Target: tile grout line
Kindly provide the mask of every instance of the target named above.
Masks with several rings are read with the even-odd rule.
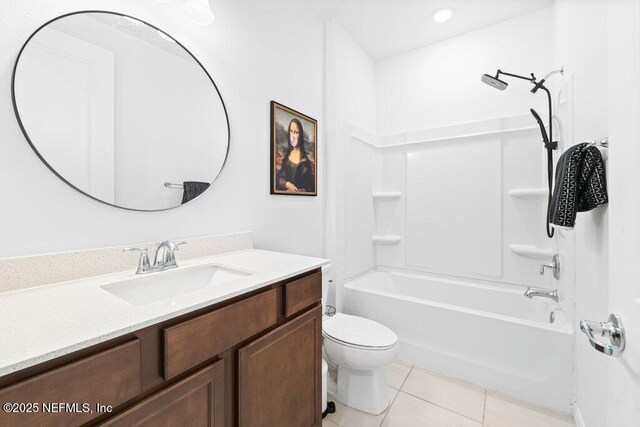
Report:
[[[439,408],[447,411],[459,416],[463,417],[476,423],[478,423],[482,424],[482,422],[480,422],[475,419],[471,418],[467,416],[454,411],[454,410],[447,408],[435,403],[415,395],[410,393],[406,391],[401,391],[406,394],[422,401],[430,404]],[[483,422],[484,420],[484,415],[483,417]]]
[[[401,390],[412,371],[415,365],[412,364],[405,378],[397,391],[397,392],[392,401],[390,402],[385,414],[380,423],[379,426],[383,425],[395,402],[397,398],[402,391]]]
[[[397,390],[397,392],[392,400],[389,404],[384,415],[384,416],[380,422],[379,426],[382,426],[393,406],[397,398],[401,391],[399,390]]]
[[[484,396],[483,413],[482,424],[484,425],[485,420],[486,416],[486,407],[488,390],[486,388],[485,390]]]
[[[410,396],[414,397],[424,402],[426,402],[440,408],[452,413],[458,415],[482,425],[484,424],[484,420],[487,392],[489,391],[485,388],[482,388],[483,392],[484,392],[483,411],[482,421],[480,422],[463,414],[461,414],[451,409],[447,408],[423,398],[415,395],[407,391],[401,390],[406,394]],[[412,365],[412,367],[409,373],[405,379],[402,386],[406,383],[406,381],[416,365]],[[447,380],[450,380],[451,378],[443,374],[435,373],[443,377]],[[474,384],[470,384],[472,385],[481,388]]]
[[[403,386],[404,386],[407,380],[411,374],[415,366],[415,365],[412,364],[409,370],[409,371],[405,377],[405,378],[400,386],[399,391],[402,390]]]

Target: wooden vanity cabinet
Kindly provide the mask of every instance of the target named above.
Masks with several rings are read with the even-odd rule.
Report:
[[[146,426],[152,427],[161,426],[223,426],[225,417],[224,386],[224,359],[213,364],[162,390],[114,416],[100,425],[113,427]]]
[[[29,425],[180,426],[321,426],[321,271],[317,269],[292,278],[144,329],[96,346],[0,378],[0,403],[90,402],[92,412],[19,414],[0,411],[0,425]],[[106,412],[95,411],[96,404],[113,406]]]
[[[239,426],[318,426],[322,425],[321,392],[321,370],[317,368],[321,365],[321,307],[318,306],[240,349],[238,358],[239,398]]]

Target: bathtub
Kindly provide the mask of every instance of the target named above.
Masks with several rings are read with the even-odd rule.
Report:
[[[523,296],[524,288],[485,284],[439,278],[423,274],[392,270],[377,270],[345,282],[341,298],[342,308],[345,313],[358,315],[378,321],[395,331],[400,341],[400,359],[447,375],[474,383],[488,389],[498,391],[556,411],[570,413],[573,331],[557,303],[549,299],[537,298],[529,299]],[[550,324],[550,314],[553,310],[556,319]]]

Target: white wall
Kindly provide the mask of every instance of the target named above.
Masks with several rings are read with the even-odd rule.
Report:
[[[524,75],[533,72],[540,78],[553,68],[550,55],[552,36],[550,7],[538,11],[442,41],[380,62],[376,64],[377,79],[378,131],[381,135],[529,113],[528,109],[533,106],[537,111],[545,110],[546,103],[543,94],[532,95],[529,91],[531,84],[525,81],[503,77],[510,85],[503,93],[479,82],[484,73],[494,74],[499,67],[503,71]]]
[[[368,151],[351,151],[350,146],[351,138],[350,134],[354,125],[374,133],[376,126],[375,67],[372,60],[338,22],[332,21],[326,24],[326,53],[325,108],[327,143],[327,167],[326,256],[332,260],[333,270],[331,274],[336,284],[340,284],[343,278],[372,267],[374,258],[370,234],[367,230],[367,224],[373,224],[373,209],[367,208],[366,200],[370,201],[372,160],[372,153]],[[363,205],[362,198],[352,199],[353,193],[349,193],[349,182],[357,184],[366,198]]]
[[[257,247],[321,256],[323,250],[324,172],[324,146],[320,146],[319,197],[269,196],[269,101],[273,99],[318,119],[321,145],[323,139],[323,24],[320,18],[308,12],[304,5],[294,1],[218,0],[211,3],[217,20],[209,27],[199,27],[184,16],[181,10],[182,2],[173,2],[167,5],[151,0],[85,0],[35,1],[5,0],[0,17],[0,100],[0,139],[3,145],[3,154],[0,158],[0,180],[5,183],[0,196],[0,234],[2,238],[0,257],[15,256],[212,234],[252,229]],[[214,187],[194,203],[171,211],[152,213],[141,213],[122,210],[98,203],[76,192],[54,176],[36,156],[26,142],[16,122],[10,101],[11,74],[15,57],[27,37],[44,22],[63,13],[88,9],[103,9],[123,12],[147,21],[172,34],[196,55],[210,72],[220,89],[230,115],[232,140],[227,166]]]
[[[555,80],[558,94],[556,119],[559,138],[562,150],[581,142],[608,136],[607,90],[608,86],[607,60],[607,3],[602,1],[556,0],[554,7],[554,62],[565,65],[565,73],[562,79]],[[558,233],[557,242],[559,250],[568,254],[567,260],[575,259],[575,266],[567,264],[559,285],[561,290],[575,289],[575,315],[573,324],[576,331],[574,355],[575,371],[574,393],[581,417],[587,427],[598,427],[607,425],[607,410],[604,397],[607,384],[607,359],[590,346],[586,338],[579,332],[578,323],[580,319],[603,320],[608,317],[608,206],[606,205],[587,213],[578,214],[575,231],[571,233],[575,238],[575,248],[564,233]]]
[[[357,126],[369,132],[375,132],[377,127],[376,106],[376,82],[375,65],[371,58],[344,28],[336,20],[326,23],[327,33],[326,37],[328,62],[327,75],[327,89],[331,88],[332,92],[328,93],[327,110],[337,115],[337,119]]]
[[[607,357],[608,378],[607,389],[607,426],[626,427],[637,427],[640,419],[640,289],[637,278],[640,255],[640,229],[638,222],[638,213],[640,209],[640,169],[637,164],[640,154],[640,78],[640,3],[636,0],[608,0],[607,5],[607,42],[608,98],[609,136],[611,141],[609,173],[608,177],[610,202],[609,212],[610,224],[608,312],[617,314],[622,317],[627,334],[627,343],[623,353],[617,358]]]

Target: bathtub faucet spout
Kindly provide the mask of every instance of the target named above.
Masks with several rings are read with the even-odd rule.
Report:
[[[530,299],[534,297],[540,297],[549,298],[558,303],[558,295],[557,290],[550,290],[552,291],[541,289],[537,289],[532,287],[528,287],[524,294],[524,296]]]

